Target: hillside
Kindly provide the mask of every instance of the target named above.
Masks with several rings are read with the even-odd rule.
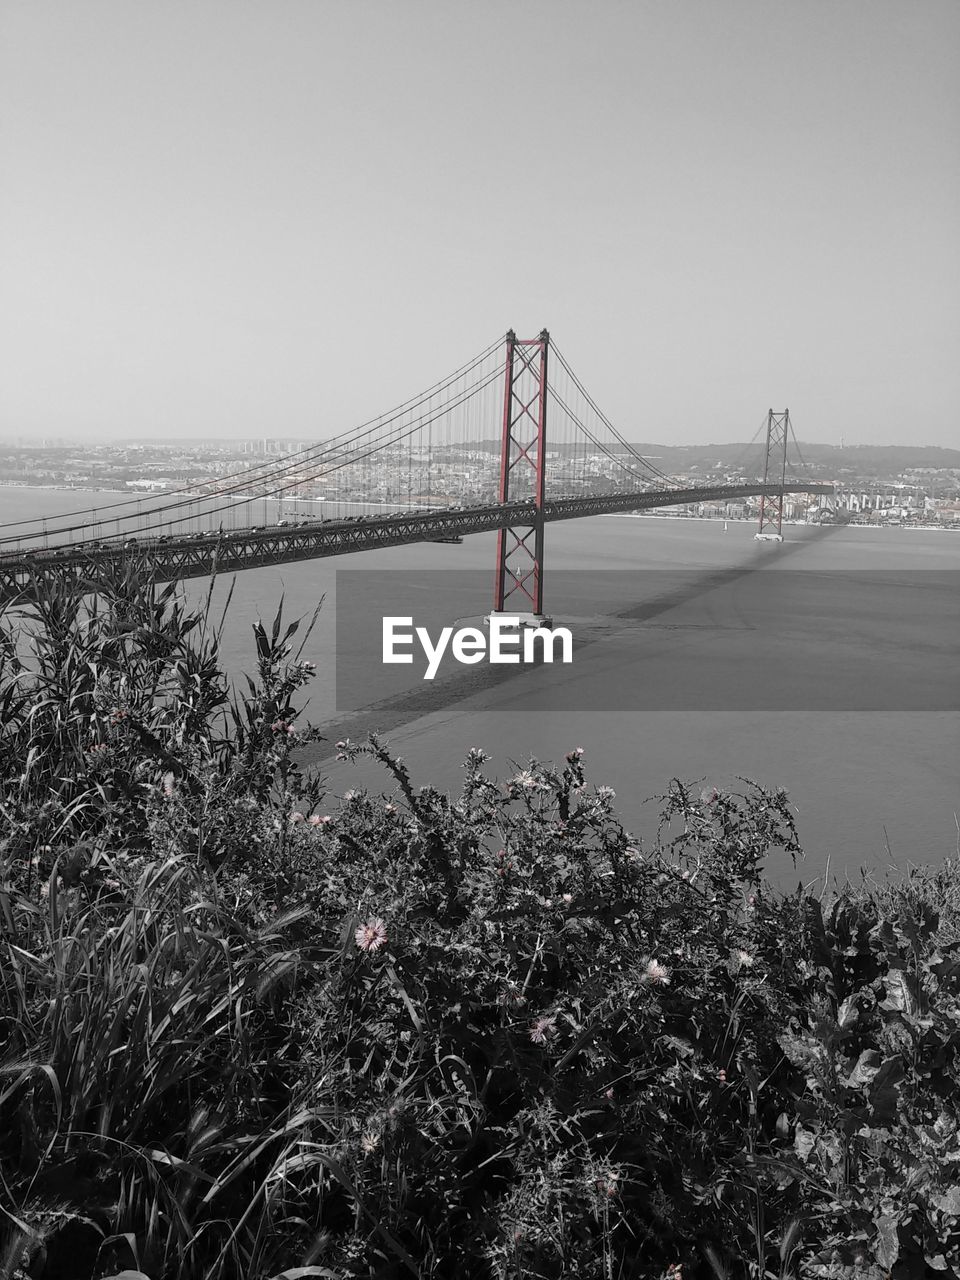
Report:
[[[899,445],[895,446],[863,445],[851,447],[800,441],[799,446],[800,457],[809,464],[840,475],[847,472],[861,476],[896,477],[911,469],[950,469],[960,471],[960,450],[924,445]],[[762,463],[762,446],[759,440],[750,445],[744,443],[671,446],[654,443],[636,443],[632,447],[666,471],[686,471],[695,466],[702,470],[720,465],[727,468],[752,465],[754,469]]]

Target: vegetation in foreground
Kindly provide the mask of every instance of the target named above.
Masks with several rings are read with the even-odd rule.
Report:
[[[504,784],[485,775],[483,753],[470,751],[459,796],[419,786],[376,740],[341,752],[379,758],[389,795],[349,792],[333,802],[295,764],[302,731],[297,701],[311,673],[294,648],[296,625],[255,628],[257,674],[234,696],[218,663],[219,628],[171,589],[142,591],[131,574],[85,600],[71,584],[40,586],[0,633],[0,932],[0,1277],[181,1280],[318,1276],[479,1280],[644,1278],[960,1276],[960,1133],[957,1114],[960,942],[956,863],[885,886],[848,888],[827,901],[804,890],[780,894],[762,879],[763,861],[800,852],[786,794],[746,784],[741,795],[670,784],[658,839],[645,848],[621,828],[609,789],[588,785],[579,747],[555,767],[532,762]]]

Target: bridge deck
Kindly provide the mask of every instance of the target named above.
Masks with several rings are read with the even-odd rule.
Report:
[[[534,523],[534,506],[528,501],[451,509],[265,529],[232,531],[213,536],[196,534],[140,539],[132,545],[93,542],[0,555],[0,601],[17,597],[35,576],[70,571],[95,583],[99,569],[124,563],[134,557],[149,556],[155,581],[162,582],[287,563],[383,547],[398,546]],[[625,511],[647,510],[691,503],[780,493],[780,486],[755,484],[662,491],[646,491],[546,500],[542,518],[547,522]],[[833,494],[834,486],[804,482],[783,486],[786,493]]]

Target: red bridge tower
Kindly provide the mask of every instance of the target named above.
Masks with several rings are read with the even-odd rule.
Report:
[[[546,450],[548,333],[544,328],[536,339],[519,340],[512,329],[506,334],[506,358],[499,499],[500,503],[525,503],[530,513],[499,529],[494,610],[535,620],[542,618],[544,551],[544,517]]]

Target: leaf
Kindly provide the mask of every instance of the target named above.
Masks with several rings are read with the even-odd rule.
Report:
[[[871,1085],[869,1099],[872,1112],[872,1122],[877,1123],[891,1122],[896,1119],[899,1107],[899,1092],[898,1085],[906,1075],[906,1070],[900,1055],[885,1058]]]
[[[892,1012],[900,1012],[910,1017],[914,1015],[916,1011],[915,1003],[909,987],[907,976],[903,970],[891,969],[884,980],[886,997],[880,1004],[881,1009]]]
[[[890,1268],[896,1263],[900,1252],[900,1246],[897,1220],[891,1216],[884,1216],[876,1220],[877,1234],[877,1242],[874,1250],[876,1261],[883,1267]]]
[[[785,1032],[776,1037],[778,1042],[785,1055],[794,1066],[804,1070],[809,1070],[822,1060],[823,1052],[822,1047],[809,1033],[803,1032],[797,1034],[790,1032]]]
[[[692,1057],[696,1051],[695,1047],[690,1041],[678,1036],[670,1035],[664,1035],[659,1038],[661,1044],[666,1046],[672,1049],[682,1057],[687,1058]]]
[[[730,1273],[721,1260],[716,1250],[710,1244],[705,1244],[701,1247],[714,1273],[718,1280],[729,1280]]]
[[[301,1277],[314,1276],[326,1277],[330,1280],[341,1280],[341,1273],[333,1271],[327,1268],[314,1266],[306,1266],[288,1269],[270,1278],[270,1280],[300,1280]]]
[[[880,1071],[882,1062],[880,1053],[875,1050],[863,1050],[853,1070],[846,1081],[847,1086],[853,1088],[860,1088],[870,1084],[876,1078]]]
[[[209,1183],[216,1181],[213,1176],[195,1165],[173,1156],[166,1152],[158,1149],[143,1149],[143,1155],[155,1163],[168,1165],[172,1168]]]
[[[806,1161],[809,1157],[815,1146],[815,1138],[814,1134],[798,1125],[795,1132],[794,1145],[796,1151],[801,1160]]]
[[[960,1217],[960,1187],[952,1186],[945,1193],[931,1199],[933,1206],[943,1213]]]
[[[423,1025],[411,1000],[402,982],[391,965],[387,964],[384,969],[402,1000],[418,1033],[422,1036],[424,1032]]]
[[[859,1012],[857,999],[855,995],[851,995],[844,999],[838,1011],[837,1018],[838,1025],[841,1029],[845,1030],[854,1024],[857,1020],[859,1016]]]
[[[802,1220],[795,1216],[787,1225],[782,1235],[779,1247],[779,1255],[782,1262],[787,1262],[789,1258],[799,1241],[802,1230]]]

